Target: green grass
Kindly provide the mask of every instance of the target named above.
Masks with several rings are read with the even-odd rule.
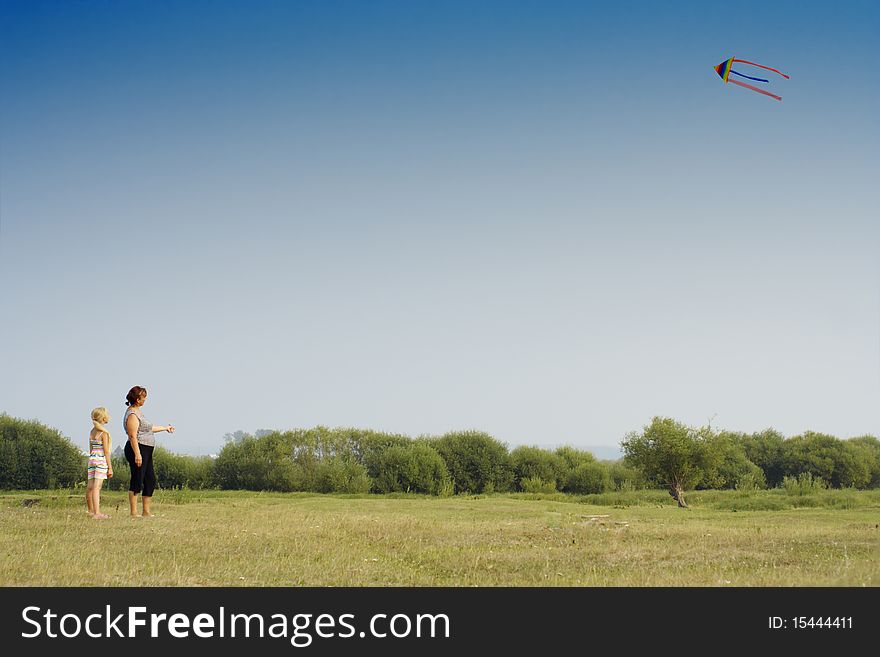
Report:
[[[422,586],[594,586],[617,585],[646,586],[880,586],[880,491],[825,491],[799,496],[780,491],[696,491],[689,494],[690,510],[679,510],[665,492],[639,491],[580,497],[534,494],[459,497],[363,496],[164,490],[154,497],[155,519],[130,519],[124,492],[105,492],[101,508],[114,517],[104,522],[88,518],[80,491],[37,491],[0,494],[0,585],[98,586],[149,585],[176,586],[356,586],[385,585]]]

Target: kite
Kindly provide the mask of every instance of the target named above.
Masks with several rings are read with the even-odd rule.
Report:
[[[746,64],[774,72],[787,79],[791,77],[775,69],[744,60],[731,57],[713,68],[725,83],[731,83],[771,97],[781,102],[781,97],[746,83],[731,79],[729,79],[730,74],[759,82],[768,83],[767,79],[752,77],[732,70],[731,67],[734,62]]]

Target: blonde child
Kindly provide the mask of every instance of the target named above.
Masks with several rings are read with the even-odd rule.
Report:
[[[93,425],[89,438],[88,483],[86,496],[89,515],[96,519],[106,519],[110,516],[100,513],[100,491],[105,479],[114,477],[110,455],[111,439],[109,433],[104,425],[109,422],[109,413],[105,407],[94,408],[91,414]]]

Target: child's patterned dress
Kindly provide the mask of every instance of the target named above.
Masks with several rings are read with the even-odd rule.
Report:
[[[88,479],[106,479],[109,471],[107,457],[104,452],[103,444],[100,431],[95,438],[90,435],[90,450],[88,464]]]

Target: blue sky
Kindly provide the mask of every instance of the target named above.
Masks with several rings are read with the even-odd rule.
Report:
[[[477,427],[513,444],[611,445],[658,414],[738,430],[825,431],[842,437],[880,432],[880,224],[877,220],[878,89],[873,68],[880,16],[877,3],[423,2],[3,2],[0,34],[0,411],[41,420],[84,442],[92,406],[106,405],[119,420],[126,390],[137,383],[150,389],[146,417],[179,426],[167,447],[189,453],[216,452],[226,431],[309,426],[360,426],[414,435]],[[783,103],[722,83],[711,68],[731,55],[765,64],[791,75],[767,85]]]

